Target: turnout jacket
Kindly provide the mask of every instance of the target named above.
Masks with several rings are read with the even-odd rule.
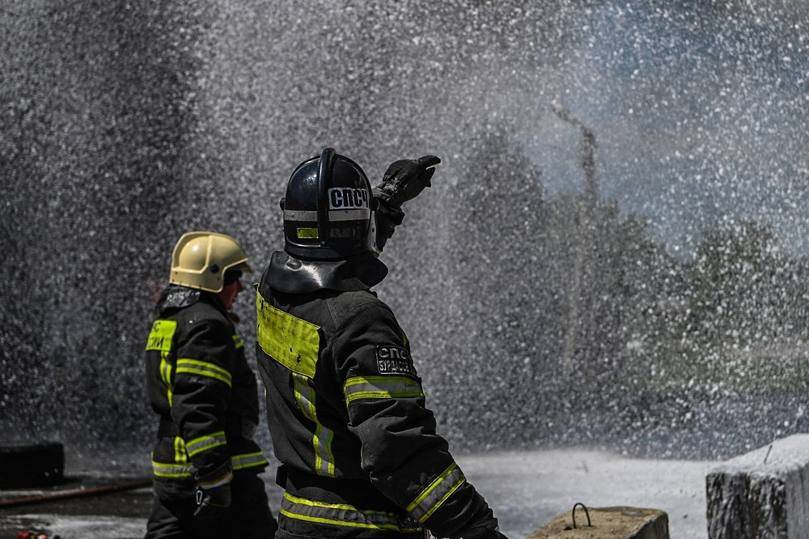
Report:
[[[275,454],[282,463],[277,480],[285,490],[278,521],[281,529],[304,536],[401,537],[423,537],[425,527],[441,538],[484,536],[498,525],[485,501],[468,482],[449,452],[447,442],[437,434],[433,413],[426,408],[422,385],[411,358],[409,342],[390,309],[368,289],[383,278],[387,270],[374,256],[357,261],[304,262],[278,251],[262,277],[257,296],[257,354],[260,372],[266,386],[267,410]]]
[[[268,464],[253,438],[258,422],[258,402],[256,378],[246,361],[243,342],[222,303],[216,295],[171,284],[164,292],[156,308],[156,316],[147,340],[145,355],[147,386],[152,408],[160,417],[158,438],[152,454],[153,473],[158,480],[195,480],[199,483],[224,475],[230,467],[235,473],[242,470],[261,471]]]

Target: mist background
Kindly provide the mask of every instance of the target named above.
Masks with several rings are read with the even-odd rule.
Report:
[[[122,446],[146,453],[157,424],[145,397],[142,353],[154,299],[167,279],[171,247],[187,229],[213,229],[241,240],[257,269],[282,245],[279,200],[293,166],[329,145],[360,163],[374,183],[393,160],[433,153],[445,160],[432,188],[406,208],[407,218],[382,255],[392,272],[379,289],[411,340],[415,362],[441,431],[458,451],[587,444],[643,455],[719,458],[806,428],[807,196],[808,5],[798,1],[500,2],[199,1],[194,2],[7,0],[0,7],[0,246],[6,283],[0,295],[0,431],[5,439],[56,438],[100,455]],[[254,343],[253,298],[240,298],[243,337]]]

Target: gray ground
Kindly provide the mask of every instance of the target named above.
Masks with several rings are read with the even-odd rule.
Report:
[[[510,537],[522,537],[550,520],[556,514],[570,510],[577,501],[592,507],[624,505],[662,509],[669,514],[671,539],[699,539],[707,536],[705,510],[705,475],[717,463],[704,461],[657,460],[630,459],[603,452],[575,449],[547,451],[512,452],[462,457],[459,461],[467,476],[494,506],[504,532]]]
[[[468,478],[486,497],[499,517],[503,531],[511,538],[522,537],[580,501],[591,507],[623,505],[664,509],[669,514],[672,539],[698,539],[706,536],[704,476],[715,463],[703,461],[653,460],[629,459],[608,453],[579,449],[510,452],[463,456],[458,459]],[[150,500],[150,490],[141,490],[98,498],[0,511],[0,538],[12,538],[18,529],[46,530],[65,539],[129,539],[143,536]],[[279,491],[270,483],[271,504],[277,510]],[[6,497],[8,492],[0,492],[0,498]],[[268,482],[273,474],[265,474]]]

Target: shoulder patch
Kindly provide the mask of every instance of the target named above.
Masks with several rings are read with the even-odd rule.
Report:
[[[376,349],[376,360],[378,372],[384,374],[417,376],[410,353],[406,348],[393,345],[378,345]]]
[[[177,327],[177,322],[174,320],[159,319],[154,321],[152,328],[147,339],[146,350],[162,351],[166,356],[171,349],[173,336]]]

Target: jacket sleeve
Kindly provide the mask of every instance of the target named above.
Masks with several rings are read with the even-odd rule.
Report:
[[[371,303],[350,319],[338,333],[333,352],[338,375],[341,379],[349,418],[349,428],[361,441],[361,464],[375,488],[408,512],[411,517],[440,537],[471,537],[497,528],[497,521],[485,501],[467,481],[449,452],[447,442],[436,433],[436,423],[432,412],[426,408],[421,382],[415,370],[406,340],[391,311],[383,303]]]
[[[186,452],[196,472],[196,479],[203,486],[212,487],[230,480],[230,463],[224,426],[226,413],[232,385],[232,366],[234,347],[230,333],[223,322],[212,320],[202,320],[192,324],[182,342],[178,342],[175,371],[173,380],[172,419],[179,429],[179,434],[185,443]]]

